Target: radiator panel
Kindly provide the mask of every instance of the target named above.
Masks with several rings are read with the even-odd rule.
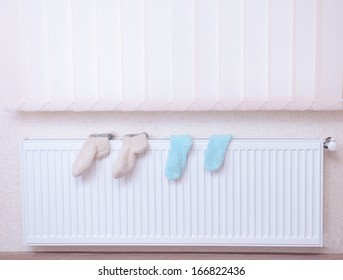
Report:
[[[71,174],[71,167],[76,156],[82,145],[83,140],[26,140],[22,142],[23,197],[24,219],[24,240],[27,245],[138,245],[215,245],[238,246],[322,246],[322,140],[258,140],[235,139],[230,144],[223,167],[219,172],[211,173],[204,170],[204,153],[208,140],[194,140],[185,171],[181,179],[177,181],[168,181],[164,174],[164,169],[168,154],[169,144],[168,140],[150,140],[149,152],[138,158],[134,170],[128,177],[121,179],[112,179],[112,168],[122,144],[119,140],[111,141],[112,153],[104,159],[96,161],[83,176],[75,179]]]

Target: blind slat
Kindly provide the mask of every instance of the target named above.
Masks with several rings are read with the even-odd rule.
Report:
[[[42,110],[59,111],[69,110],[82,111],[96,110],[101,111],[113,110],[124,111],[240,110],[333,110],[342,109],[343,23],[343,2],[339,0],[305,0],[301,1],[287,0],[120,0],[33,0],[29,2],[21,0],[2,0],[1,5],[0,88],[5,108],[12,110],[38,111]]]

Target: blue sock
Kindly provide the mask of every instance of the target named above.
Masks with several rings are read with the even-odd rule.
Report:
[[[205,161],[204,159],[205,168],[209,171],[216,171],[220,169],[224,162],[225,157],[227,150],[227,148],[231,140],[232,136],[233,135],[212,135],[209,140],[209,142],[207,148],[205,152]]]
[[[166,177],[170,180],[175,180],[181,177],[186,165],[187,159],[188,154],[192,146],[192,138],[187,135],[181,135],[177,136],[170,136],[170,147],[169,151],[166,165],[165,172]]]

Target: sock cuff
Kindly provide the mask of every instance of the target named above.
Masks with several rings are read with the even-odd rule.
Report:
[[[97,159],[101,158],[105,156],[109,153],[110,153],[111,148],[110,145],[108,138],[109,137],[92,137],[90,136],[87,140],[88,142],[88,139],[94,143],[95,143],[97,150],[95,156]]]
[[[228,134],[223,134],[225,135],[211,135],[209,139],[209,143],[221,142],[228,145],[231,139],[232,139],[232,135]]]
[[[128,135],[123,137],[123,146],[129,147],[133,149],[132,151],[135,153],[141,153],[147,150],[149,145],[147,137],[145,133],[140,133],[142,134],[139,134],[131,136]]]
[[[170,136],[170,141],[171,145],[175,144],[177,145],[181,144],[184,147],[190,148],[192,145],[192,138],[188,135],[174,135]]]

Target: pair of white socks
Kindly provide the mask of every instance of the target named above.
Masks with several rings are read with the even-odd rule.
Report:
[[[123,137],[123,145],[117,160],[114,166],[113,173],[113,178],[119,178],[127,175],[134,167],[137,155],[144,152],[148,149],[148,141],[146,132],[141,134],[131,135],[127,135]],[[104,157],[110,153],[111,148],[108,136],[89,136],[83,145],[75,161],[72,169],[72,173],[74,177],[78,177],[86,171],[95,159],[99,159]]]

